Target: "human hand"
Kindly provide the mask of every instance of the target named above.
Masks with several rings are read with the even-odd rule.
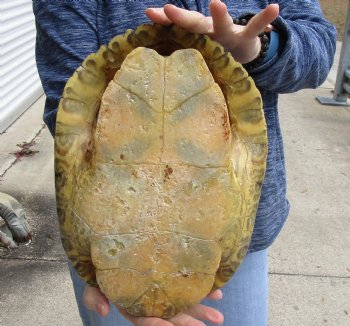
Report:
[[[128,314],[124,309],[118,308],[121,314],[135,326],[183,326],[187,325],[196,326],[205,326],[205,324],[197,319],[205,320],[218,325],[223,324],[224,317],[218,310],[201,304],[198,304],[182,313],[179,314],[169,320],[165,320],[154,317],[138,317]],[[88,309],[93,310],[103,317],[108,315],[110,308],[108,300],[99,289],[88,285],[84,290],[83,301],[85,305]],[[209,294],[207,298],[214,300],[219,300],[222,298],[222,294],[221,290],[217,290]]]
[[[224,47],[226,51],[230,52],[235,59],[242,64],[247,63],[255,59],[261,51],[261,42],[258,35],[266,29],[269,24],[279,16],[279,8],[278,4],[273,4],[269,5],[263,10],[252,18],[246,26],[235,25],[232,18],[228,13],[226,5],[219,0],[211,0],[209,8],[211,16],[207,17],[196,11],[190,11],[168,4],[161,8],[147,8],[146,13],[150,20],[156,23],[163,25],[175,24],[193,33],[197,33],[206,34],[218,42]]]

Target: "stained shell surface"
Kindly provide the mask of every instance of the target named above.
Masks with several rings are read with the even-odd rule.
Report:
[[[248,248],[265,170],[267,147],[266,127],[259,93],[252,80],[240,65],[216,43],[204,36],[188,33],[176,27],[165,28],[155,25],[143,25],[136,30],[117,37],[96,54],[90,55],[67,83],[58,112],[55,143],[55,161],[57,204],[63,244],[67,254],[81,277],[90,284],[98,285],[111,301],[135,315],[169,318],[202,300],[212,289],[223,286],[237,269]]]

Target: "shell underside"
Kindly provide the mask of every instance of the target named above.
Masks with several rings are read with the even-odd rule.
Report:
[[[259,92],[245,70],[222,47],[205,36],[189,33],[175,26],[142,25],[136,30],[114,38],[109,44],[87,58],[67,83],[58,110],[55,144],[55,162],[57,206],[64,249],[81,277],[90,284],[99,285],[113,302],[126,308],[132,314],[169,318],[180,311],[200,301],[211,289],[223,286],[237,269],[248,249],[266,166],[267,144],[266,126]],[[195,49],[183,52],[174,50]]]

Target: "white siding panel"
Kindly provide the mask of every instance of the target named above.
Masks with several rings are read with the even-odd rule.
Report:
[[[32,0],[0,0],[0,133],[4,131],[34,102],[43,94],[43,92],[37,71],[35,61],[35,22],[32,10]]]

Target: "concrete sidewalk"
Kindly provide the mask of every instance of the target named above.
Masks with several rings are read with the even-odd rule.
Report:
[[[315,95],[330,96],[334,84],[340,48],[339,42],[338,57],[326,83],[316,90],[306,90],[293,94],[280,96],[280,115],[285,144],[288,178],[288,192],[292,207],[290,216],[281,234],[270,250],[270,326],[316,326],[321,325],[350,326],[350,168],[350,108],[322,106],[315,99]],[[44,102],[42,97],[4,133],[0,135],[0,191],[14,196],[24,205],[29,222],[34,232],[34,240],[30,245],[9,251],[0,248],[0,325],[8,326],[61,325],[81,325],[59,236],[55,210],[53,163],[53,141],[41,118]],[[38,152],[30,156],[23,156],[17,159],[13,153],[21,149],[15,144],[32,143],[31,149]]]

